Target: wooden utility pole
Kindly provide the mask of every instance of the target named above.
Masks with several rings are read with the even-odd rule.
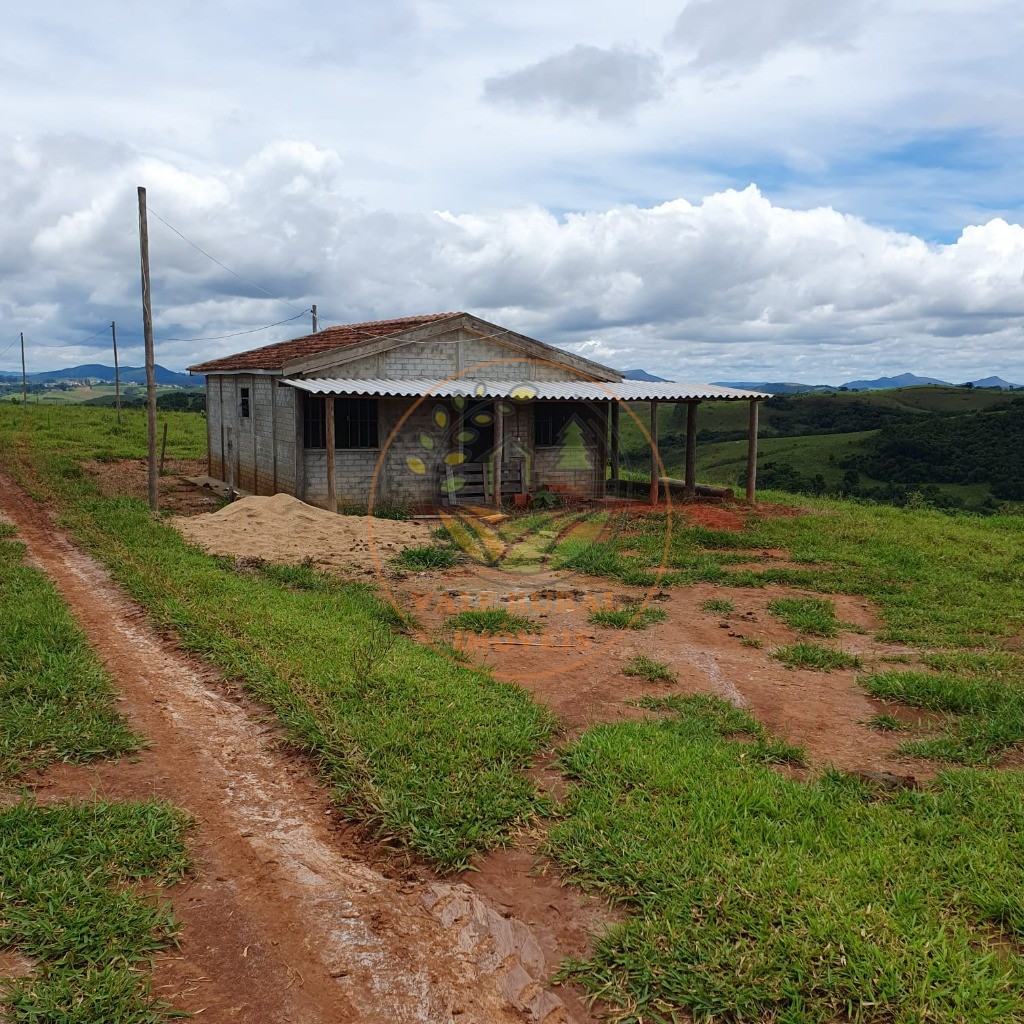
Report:
[[[27,407],[27,381],[25,355],[24,335],[22,331],[20,334],[22,373],[22,385],[23,407]]]
[[[318,333],[318,311],[317,304],[313,304],[311,307],[312,321],[312,333]]]
[[[140,186],[138,190],[143,315],[145,349],[145,364],[147,388],[148,454],[148,496],[150,509],[156,512],[158,505],[157,463],[155,369],[150,280],[148,228],[146,189]]]
[[[111,326],[115,375],[115,396],[117,420],[119,427],[122,423],[121,410],[119,376],[119,366],[116,333],[116,323],[112,321]]]

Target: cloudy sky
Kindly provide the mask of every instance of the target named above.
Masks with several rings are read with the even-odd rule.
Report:
[[[639,366],[673,379],[838,381],[908,370],[959,381],[994,373],[1024,383],[1024,9],[1017,0],[649,0],[645,3],[554,0],[379,0],[372,4],[253,0],[177,0],[131,8],[111,0],[9,0],[4,5],[4,88],[0,105],[0,369],[19,369],[18,331],[26,332],[29,370],[111,359],[104,327],[116,319],[124,364],[141,363],[136,185],[148,188],[157,361],[172,367],[296,335],[314,301],[326,323],[461,309],[623,368]]]

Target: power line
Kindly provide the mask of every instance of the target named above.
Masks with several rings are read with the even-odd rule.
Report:
[[[299,307],[292,303],[275,295],[260,285],[242,276],[206,251],[159,215],[150,205],[147,212],[158,220],[189,245],[223,269],[241,281],[255,288],[274,300],[287,305],[298,311]],[[303,315],[309,310],[304,310],[298,315]]]
[[[310,308],[301,311],[294,316],[274,323],[255,328],[223,335],[197,338],[160,338],[159,343],[189,343],[227,339],[259,332],[291,322],[310,313]]]

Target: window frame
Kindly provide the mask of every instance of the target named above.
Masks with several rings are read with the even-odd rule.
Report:
[[[239,410],[240,418],[245,419],[251,418],[251,386],[240,386],[239,393]]]
[[[334,396],[335,433],[335,450],[362,451],[379,451],[380,409],[380,400],[375,397]],[[307,450],[326,450],[326,396],[304,393],[302,416],[303,448]]]
[[[379,399],[375,397],[336,396],[334,402],[336,450],[379,450]]]
[[[535,448],[556,448],[562,445],[564,432],[571,421],[575,418],[580,424],[583,443],[582,447],[586,448],[590,439],[592,412],[590,405],[582,401],[568,401],[562,402],[535,402],[533,406],[534,413],[533,418],[534,444]],[[551,421],[543,425],[541,419],[542,415]],[[541,436],[550,437],[550,440],[541,440]]]

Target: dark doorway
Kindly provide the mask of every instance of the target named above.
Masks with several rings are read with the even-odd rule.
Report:
[[[469,402],[462,411],[459,433],[461,448],[467,463],[483,463],[489,459],[494,449],[494,405],[490,400],[480,402]]]

